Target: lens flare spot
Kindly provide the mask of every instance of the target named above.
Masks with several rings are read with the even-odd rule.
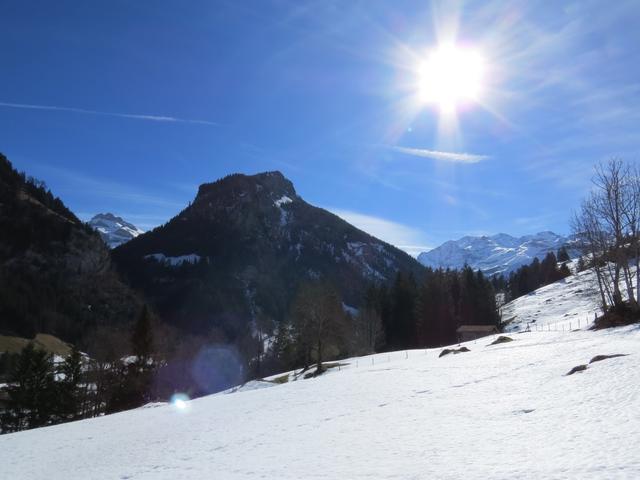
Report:
[[[189,397],[185,394],[179,393],[172,395],[170,402],[176,409],[180,410],[184,410],[188,408],[189,404],[188,405]]]

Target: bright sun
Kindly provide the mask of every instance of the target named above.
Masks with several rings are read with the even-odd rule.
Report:
[[[437,105],[442,112],[452,112],[465,103],[477,101],[482,92],[485,62],[481,54],[474,50],[458,47],[454,45],[442,45],[430,53],[426,61],[418,67],[418,94],[421,102]]]

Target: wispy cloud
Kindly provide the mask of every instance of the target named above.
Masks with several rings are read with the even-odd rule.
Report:
[[[383,218],[343,209],[327,208],[331,212],[360,229],[374,236],[403,250],[413,256],[432,248],[423,232],[415,228]]]
[[[219,124],[211,121],[195,119],[187,119],[163,115],[136,114],[109,112],[78,108],[61,106],[26,104],[4,102],[0,102],[0,107],[20,109],[40,110],[69,112],[73,113],[113,117],[171,123],[182,123],[199,124],[213,126],[219,126]]]
[[[405,147],[395,146],[391,148],[395,151],[409,155],[443,161],[459,163],[477,163],[490,158],[488,155],[482,155],[466,153],[449,152]]]

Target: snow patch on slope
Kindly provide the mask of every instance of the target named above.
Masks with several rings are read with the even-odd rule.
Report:
[[[278,199],[274,201],[274,206],[279,209],[280,213],[280,226],[283,227],[289,223],[290,213],[284,209],[282,207],[293,202],[291,198],[286,195],[284,195]]]
[[[283,196],[274,202],[274,205],[279,208],[280,207],[283,205],[288,204],[293,202],[293,200],[289,197],[285,195],[283,195]]]
[[[200,261],[202,257],[196,254],[190,254],[178,256],[167,256],[161,253],[156,253],[154,254],[149,254],[144,256],[145,259],[152,259],[159,262],[169,266],[178,266],[182,265],[186,263],[191,264],[196,264]]]

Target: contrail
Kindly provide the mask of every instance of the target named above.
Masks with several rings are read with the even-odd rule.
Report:
[[[166,122],[183,123],[200,124],[214,126],[219,126],[218,123],[205,120],[179,118],[170,116],[160,115],[133,114],[108,112],[69,107],[54,106],[48,105],[23,104],[4,102],[0,102],[0,107],[37,110],[60,111],[84,114],[106,116],[133,119],[146,120],[158,122]]]
[[[476,163],[490,158],[488,155],[479,155],[466,153],[446,152],[415,148],[399,147],[395,146],[390,148],[398,152],[419,157],[428,158],[445,161],[461,163]]]

